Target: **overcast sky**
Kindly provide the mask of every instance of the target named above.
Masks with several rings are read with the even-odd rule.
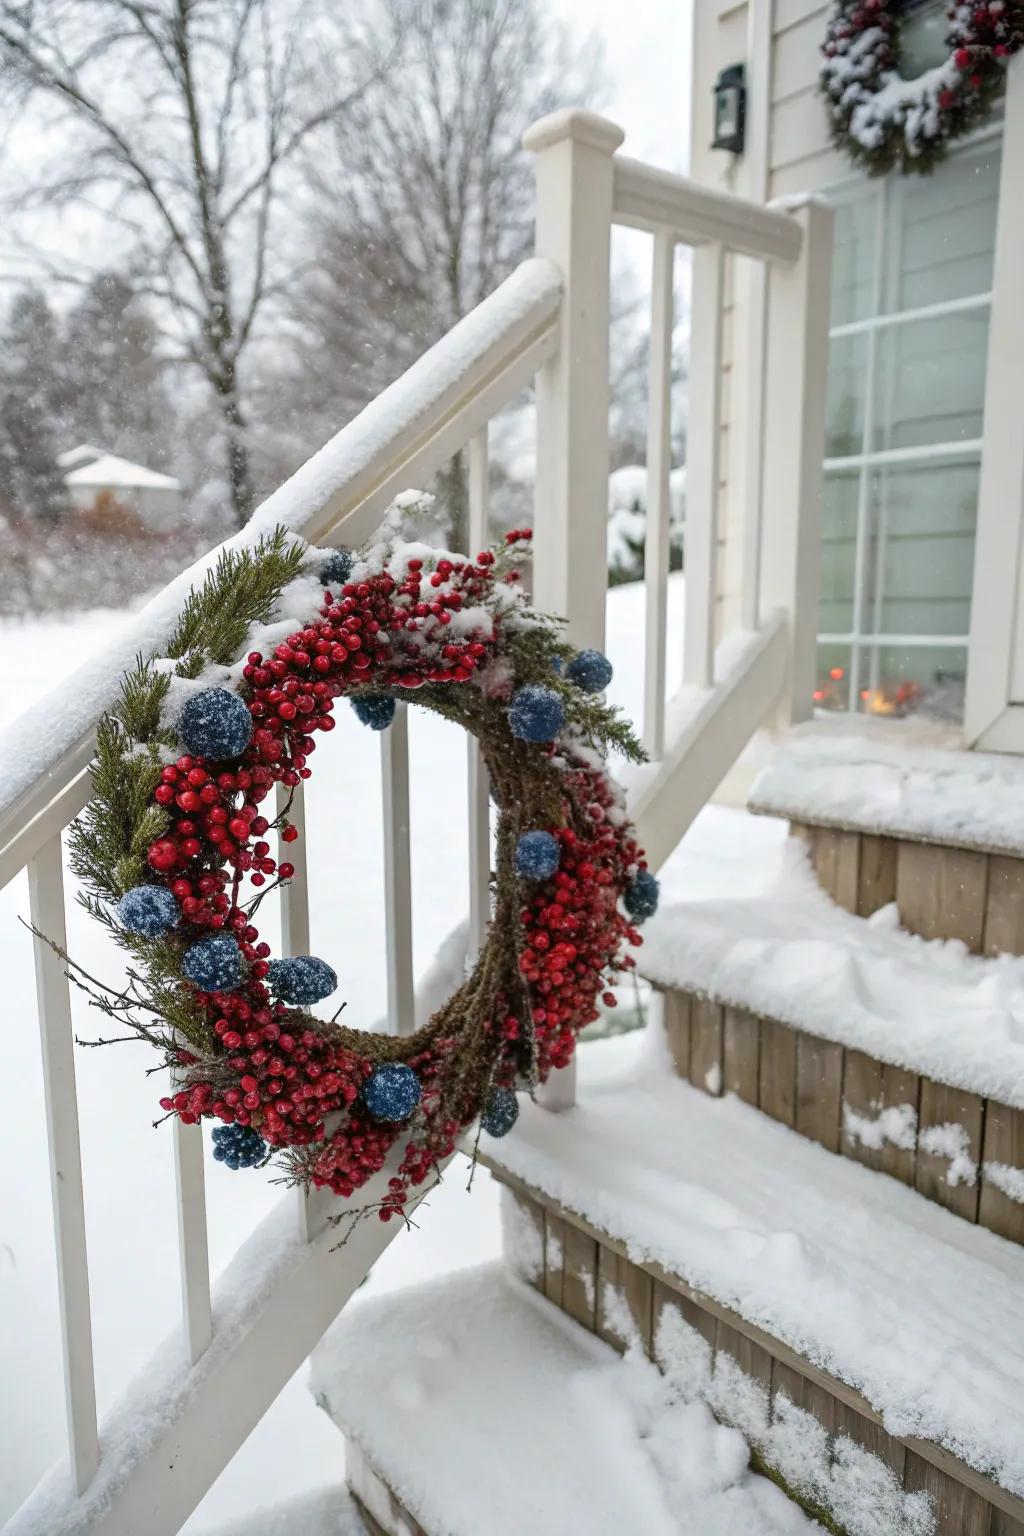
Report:
[[[626,131],[625,152],[675,171],[684,171],[688,164],[691,27],[691,0],[551,0],[553,10],[582,36],[592,29],[603,39],[605,68],[612,86],[612,95],[604,111]]]

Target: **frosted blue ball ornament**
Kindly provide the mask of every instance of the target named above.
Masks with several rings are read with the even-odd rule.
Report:
[[[334,969],[323,960],[314,956],[297,956],[270,961],[266,983],[273,995],[285,1002],[298,1005],[310,1005],[329,997],[337,989],[338,977]]]
[[[578,653],[567,666],[566,671],[566,678],[582,691],[589,694],[595,694],[603,692],[612,680],[613,668],[607,657],[597,649],[587,649]]]
[[[505,1136],[513,1127],[518,1119],[519,1111],[518,1098],[513,1090],[499,1087],[492,1090],[486,1102],[481,1118],[482,1129],[491,1137],[498,1138]]]
[[[534,830],[521,835],[516,843],[515,858],[516,871],[522,878],[534,881],[549,879],[557,870],[560,862],[560,847],[558,841],[551,833],[541,830]]]
[[[382,694],[369,694],[349,700],[358,719],[372,730],[379,731],[386,729],[392,724],[396,709],[396,702],[392,697]]]
[[[240,986],[245,976],[244,962],[236,940],[230,936],[221,934],[205,938],[191,945],[183,954],[181,964],[182,974],[203,992],[230,992]]]
[[[528,684],[519,689],[512,698],[508,713],[509,725],[513,735],[520,740],[537,743],[552,740],[565,725],[565,713],[562,699],[556,691],[534,684]]]
[[[343,587],[348,581],[354,564],[354,554],[348,548],[340,548],[331,552],[318,571],[318,579],[327,588]]]
[[[259,1165],[266,1159],[269,1149],[263,1139],[254,1128],[233,1123],[213,1128],[211,1135],[214,1159],[235,1171]]]
[[[654,915],[658,908],[659,896],[659,881],[647,870],[641,870],[623,895],[623,902],[629,915],[636,921],[640,922]]]
[[[420,1101],[422,1089],[419,1079],[413,1069],[402,1063],[385,1063],[376,1067],[363,1083],[361,1094],[366,1109],[376,1119],[392,1122],[403,1121],[409,1117]]]
[[[178,734],[188,753],[214,761],[221,761],[239,757],[249,745],[253,730],[253,721],[246,703],[239,694],[225,688],[208,688],[192,695],[183,706],[177,721]]]
[[[180,910],[176,899],[170,890],[161,885],[142,885],[129,890],[119,901],[116,908],[117,920],[126,931],[148,938],[155,938],[167,932],[177,924],[180,916]]]

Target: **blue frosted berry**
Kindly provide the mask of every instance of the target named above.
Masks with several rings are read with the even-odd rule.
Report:
[[[267,1144],[254,1128],[233,1123],[216,1127],[212,1130],[213,1158],[233,1170],[255,1166],[264,1161],[268,1152]]]
[[[519,739],[530,742],[544,742],[553,739],[565,724],[565,713],[561,697],[554,690],[532,684],[521,687],[513,697],[508,712],[509,725],[513,735]]]
[[[560,861],[560,847],[558,841],[551,833],[541,830],[534,830],[521,835],[516,843],[515,864],[517,872],[522,878],[537,881],[547,879],[557,871]]]
[[[248,707],[239,694],[224,688],[209,688],[192,695],[183,706],[177,722],[178,734],[188,753],[215,761],[220,761],[239,757],[249,744],[252,735],[253,723]]]
[[[623,895],[623,902],[627,911],[635,921],[640,922],[653,915],[657,910],[659,898],[659,882],[648,870],[641,870]]]
[[[381,731],[390,726],[394,718],[396,707],[395,701],[391,696],[380,694],[369,694],[351,699],[353,709],[358,719],[374,731]]]
[[[202,939],[186,949],[182,957],[181,967],[183,975],[204,992],[230,992],[242,984],[245,972],[243,958],[234,938],[221,934]]]
[[[125,930],[151,939],[171,930],[179,920],[180,912],[177,901],[170,890],[163,886],[155,885],[142,885],[129,890],[120,900],[116,909],[117,920]]]
[[[320,958],[313,956],[295,956],[270,962],[266,983],[272,994],[285,1002],[300,1005],[309,1005],[325,999],[334,992],[338,984],[338,977],[333,968]]]
[[[361,1091],[364,1104],[371,1115],[380,1120],[395,1122],[407,1119],[419,1103],[422,1092],[420,1081],[413,1069],[402,1063],[386,1063],[376,1067],[364,1082]]]
[[[354,563],[354,557],[351,551],[345,548],[340,548],[331,552],[320,568],[318,574],[319,579],[326,588],[339,588],[348,582]]]
[[[584,692],[594,694],[602,692],[609,684],[613,675],[613,668],[607,657],[597,649],[587,649],[578,653],[569,664],[566,670],[566,678]]]
[[[498,1087],[491,1091],[481,1117],[481,1127],[490,1137],[499,1138],[507,1134],[513,1127],[518,1119],[519,1107],[517,1096],[511,1089]]]

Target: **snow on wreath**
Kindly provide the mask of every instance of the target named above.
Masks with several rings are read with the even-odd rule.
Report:
[[[405,496],[371,548],[316,551],[282,528],[250,550],[227,552],[186,603],[165,657],[141,661],[122,681],[119,703],[98,725],[93,800],[72,830],[72,856],[88,908],[129,954],[127,987],[106,987],[65,957],[69,974],[120,1029],[155,1046],[172,1075],[161,1108],[187,1124],[214,1120],[214,1156],[233,1170],[275,1161],[285,1181],[353,1196],[405,1139],[378,1214],[385,1220],[404,1212],[412,1189],[437,1170],[468,1126],[506,1135],[518,1116],[517,1096],[571,1061],[579,1032],[616,1000],[608,985],[635,964],[627,949],[642,942],[636,926],[656,907],[657,889],[603,760],[608,749],[641,760],[634,734],[602,698],[612,670],[603,656],[568,645],[561,620],[532,611],[522,592],[520,566],[530,534],[514,531],[501,546],[470,558],[397,537]],[[354,1028],[310,1011],[336,993],[338,976],[319,956],[273,957],[256,924],[260,906],[272,889],[303,874],[287,857],[299,834],[289,809],[321,735],[333,729],[336,702],[345,698],[370,730],[389,729],[398,699],[414,702],[464,726],[481,744],[498,810],[492,916],[486,939],[464,982],[418,1032],[401,1037]],[[349,876],[351,899],[359,900],[358,869]]]
[[[1005,85],[1005,63],[1024,46],[1024,0],[984,0],[977,4],[954,4],[948,12],[947,59],[912,80],[901,74],[901,32],[906,8],[903,0],[836,0],[828,19],[819,84],[827,103],[833,140],[859,166],[876,176],[898,167],[905,173],[928,173],[945,157],[948,145],[984,122]]]

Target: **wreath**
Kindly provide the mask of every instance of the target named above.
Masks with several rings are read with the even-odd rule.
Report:
[[[833,141],[871,175],[880,175],[898,167],[905,173],[928,173],[946,156],[948,144],[985,121],[1004,86],[1006,60],[1024,46],[1024,0],[991,0],[953,5],[948,13],[948,59],[914,79],[905,79],[900,71],[903,0],[836,0],[827,25],[819,83],[827,103]]]
[[[612,667],[597,650],[574,651],[560,621],[533,611],[522,592],[521,569],[530,533],[514,531],[502,546],[471,559],[400,539],[393,512],[380,542],[360,552],[315,550],[282,528],[251,549],[225,553],[202,586],[190,594],[164,658],[140,660],[122,680],[119,702],[98,726],[93,799],[72,830],[71,853],[85,905],[130,955],[124,988],[106,987],[65,957],[69,974],[107,1015],[159,1050],[174,1079],[160,1106],[185,1124],[214,1119],[214,1156],[233,1169],[274,1160],[286,1181],[350,1196],[380,1169],[398,1137],[407,1142],[378,1214],[390,1220],[478,1117],[490,1136],[507,1133],[518,1116],[517,1088],[529,1091],[572,1057],[579,1032],[616,1001],[609,984],[635,964],[627,949],[642,942],[636,925],[657,906],[657,889],[603,760],[610,748],[643,759],[630,729],[603,700]],[[308,1011],[336,991],[337,974],[318,956],[274,958],[257,925],[259,906],[296,872],[285,855],[298,834],[288,808],[341,698],[371,730],[386,730],[404,698],[463,725],[481,744],[498,810],[492,921],[466,980],[422,1028],[405,1038],[354,1028]],[[267,802],[280,784],[288,797],[277,815]]]

